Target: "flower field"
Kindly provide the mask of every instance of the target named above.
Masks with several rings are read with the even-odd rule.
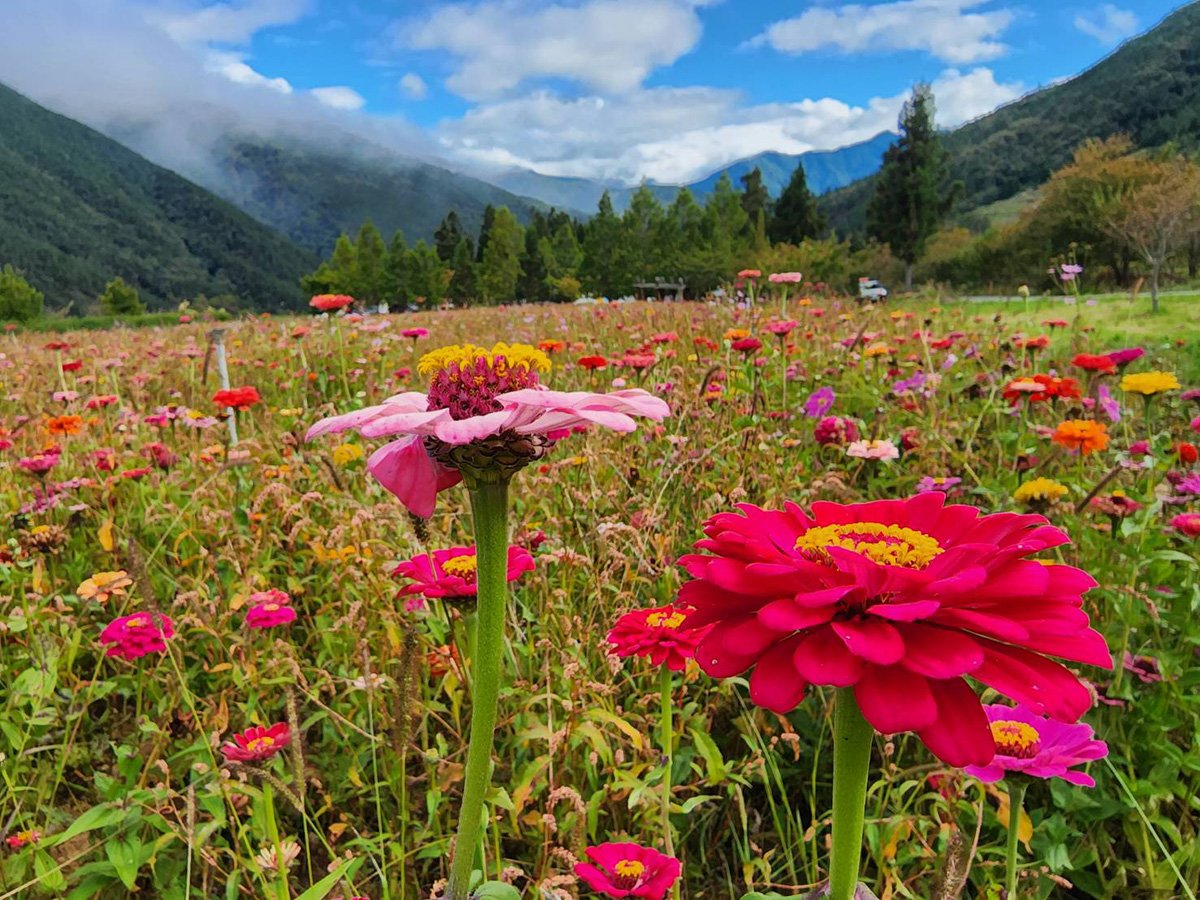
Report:
[[[0,551],[0,897],[341,898],[805,897],[832,878],[832,896],[894,898],[1193,898],[1199,888],[1200,580],[1200,317],[1194,300],[1170,298],[1160,320],[1130,311],[1129,301],[863,305],[841,297],[801,297],[782,279],[749,304],[546,305],[360,317],[337,297],[321,299],[311,316],[46,335],[12,330],[0,340],[0,491],[7,523]],[[210,329],[219,328],[229,383],[222,387]]]

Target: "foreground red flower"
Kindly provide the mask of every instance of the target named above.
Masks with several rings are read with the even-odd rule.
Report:
[[[1073,722],[1092,704],[1088,690],[1071,672],[1044,654],[1111,669],[1112,661],[1103,637],[1090,627],[1080,596],[1097,584],[1088,574],[1071,566],[1046,564],[1029,556],[1068,543],[1068,537],[1041,516],[1006,513],[985,516],[970,506],[945,506],[942,492],[927,492],[910,498],[854,504],[814,503],[811,516],[792,503],[783,510],[764,510],[749,504],[710,519],[696,548],[708,553],[685,556],[680,563],[696,579],[681,588],[678,601],[696,608],[689,621],[695,626],[713,625],[698,645],[696,659],[707,673],[723,679],[755,667],[750,682],[751,701],[783,714],[800,704],[809,684],[852,687],[864,717],[880,733],[914,731],[935,755],[952,765],[986,765],[994,756],[994,744],[983,706],[963,677],[968,675],[1042,714]]]
[[[411,580],[398,592],[402,596],[420,595],[428,599],[439,598],[453,599],[476,596],[476,547],[451,547],[417,556],[396,566],[391,575]],[[533,557],[524,547],[509,546],[507,562],[507,581],[516,581],[522,574],[535,568]]]
[[[687,626],[688,611],[677,607],[667,606],[632,611],[620,616],[606,638],[613,647],[613,653],[619,657],[638,656],[648,657],[655,666],[665,666],[674,671],[684,671],[687,661],[694,658],[697,643],[705,630],[692,630]]]
[[[575,875],[593,891],[614,898],[644,898],[648,900],[662,900],[682,873],[680,861],[650,848],[631,843],[605,843],[584,850],[590,862],[578,862],[574,868]]]
[[[277,723],[268,727],[254,726],[241,733],[234,733],[232,742],[228,742],[221,747],[221,751],[228,762],[255,762],[267,759],[275,755],[291,743],[290,729],[288,723]]]

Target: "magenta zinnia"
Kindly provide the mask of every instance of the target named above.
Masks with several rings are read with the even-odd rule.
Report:
[[[228,762],[256,762],[265,760],[275,755],[291,743],[290,726],[286,723],[277,723],[268,727],[254,726],[241,733],[234,733],[232,742],[228,742],[221,747],[221,751]]]
[[[682,587],[678,601],[696,608],[690,622],[713,627],[698,645],[696,659],[709,675],[728,678],[754,667],[749,690],[754,703],[782,713],[798,705],[810,684],[851,687],[865,719],[881,733],[914,731],[936,756],[953,765],[987,764],[995,749],[987,717],[964,675],[988,685],[1035,711],[1073,722],[1091,705],[1089,691],[1073,674],[1046,654],[1111,669],[1112,661],[1102,635],[1090,628],[1080,595],[1097,584],[1085,571],[1028,558],[1068,542],[1068,537],[1040,516],[1009,513],[983,515],[972,506],[946,505],[942,492],[929,492],[907,499],[852,504],[814,503],[811,516],[790,502],[784,510],[764,510],[748,504],[710,519],[696,548],[708,553],[688,555],[680,563],[696,579]]]
[[[665,402],[640,389],[630,389],[607,393],[553,391],[540,384],[539,375],[551,367],[547,354],[529,345],[498,343],[489,350],[469,344],[446,347],[425,354],[417,365],[421,374],[429,378],[429,393],[407,392],[391,397],[382,404],[322,420],[311,427],[306,438],[353,429],[368,438],[402,436],[375,451],[368,459],[369,472],[415,514],[427,517],[432,514],[437,493],[460,482],[465,471],[496,469],[509,475],[538,458],[578,426],[597,425],[621,432],[635,431],[634,415],[661,421],[670,411]]]
[[[1046,779],[1057,777],[1077,785],[1092,787],[1096,784],[1090,775],[1072,768],[1107,756],[1108,748],[1105,742],[1095,739],[1090,725],[1064,723],[1036,713],[1023,706],[987,705],[985,709],[995,743],[995,756],[988,765],[966,767],[966,772],[986,783],[997,782],[1011,772]]]
[[[612,898],[643,898],[647,900],[663,900],[681,874],[681,865],[678,859],[637,844],[613,842],[586,848],[584,852],[590,862],[578,862],[574,868],[575,875],[593,891]]]
[[[152,653],[166,652],[166,641],[174,636],[173,622],[169,617],[156,613],[139,613],[114,619],[100,633],[100,642],[111,645],[106,650],[106,656],[133,660]]]
[[[666,667],[674,671],[684,671],[687,661],[694,658],[697,643],[704,633],[703,629],[695,630],[688,626],[689,611],[678,607],[668,606],[632,611],[624,614],[616,622],[606,638],[618,657],[639,656],[648,657],[654,665]]]
[[[431,599],[436,598],[453,599],[476,596],[477,555],[475,546],[450,548],[420,555],[397,565],[391,574],[411,581],[398,592],[402,596],[418,595]],[[533,556],[524,547],[510,546],[507,551],[507,582],[516,581],[522,574],[535,568]]]

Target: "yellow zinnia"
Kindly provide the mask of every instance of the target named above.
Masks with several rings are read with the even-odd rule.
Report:
[[[1121,390],[1130,393],[1135,393],[1150,396],[1169,391],[1178,390],[1181,386],[1177,378],[1173,373],[1157,371],[1128,374],[1123,377],[1120,383]]]
[[[1060,483],[1046,477],[1038,477],[1019,486],[1014,493],[1014,497],[1018,502],[1027,503],[1040,501],[1044,502],[1056,500],[1068,493],[1068,488]]]

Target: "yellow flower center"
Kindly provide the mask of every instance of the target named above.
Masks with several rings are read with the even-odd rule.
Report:
[[[641,876],[645,872],[645,867],[642,862],[635,860],[624,859],[617,862],[614,868],[615,874],[623,878],[631,878],[635,879]]]
[[[651,613],[646,617],[646,624],[651,627],[669,629],[676,629],[680,627],[686,619],[686,614],[677,611],[669,613],[659,611]]]
[[[264,604],[262,608],[266,611],[271,612],[277,611],[280,609],[280,605],[272,602]]]
[[[442,563],[442,569],[446,574],[470,579],[475,576],[477,569],[477,559],[475,555],[463,555],[451,558]]]
[[[144,616],[136,616],[126,621],[126,627],[131,628],[138,628],[145,627],[148,623],[148,618]]]
[[[1026,723],[1010,720],[999,720],[991,723],[991,730],[996,746],[996,755],[1027,759],[1036,756],[1040,749],[1040,735],[1034,727]]]
[[[871,522],[860,522],[813,527],[797,539],[795,546],[802,554],[813,561],[829,564],[831,560],[827,548],[840,547],[863,555],[880,564],[921,570],[943,551],[938,541],[931,536],[910,528]]]
[[[262,749],[267,749],[273,747],[276,743],[273,737],[266,735],[254,738],[247,742],[247,750],[251,752],[256,752]]]
[[[526,344],[508,344],[501,342],[495,344],[490,350],[470,343],[443,347],[424,354],[418,363],[418,372],[425,377],[447,370],[455,363],[462,372],[472,367],[477,360],[483,360],[490,366],[497,366],[497,358],[502,358],[496,372],[500,377],[507,373],[499,368],[523,367],[530,371],[549,371],[551,363],[546,353],[539,349]]]

